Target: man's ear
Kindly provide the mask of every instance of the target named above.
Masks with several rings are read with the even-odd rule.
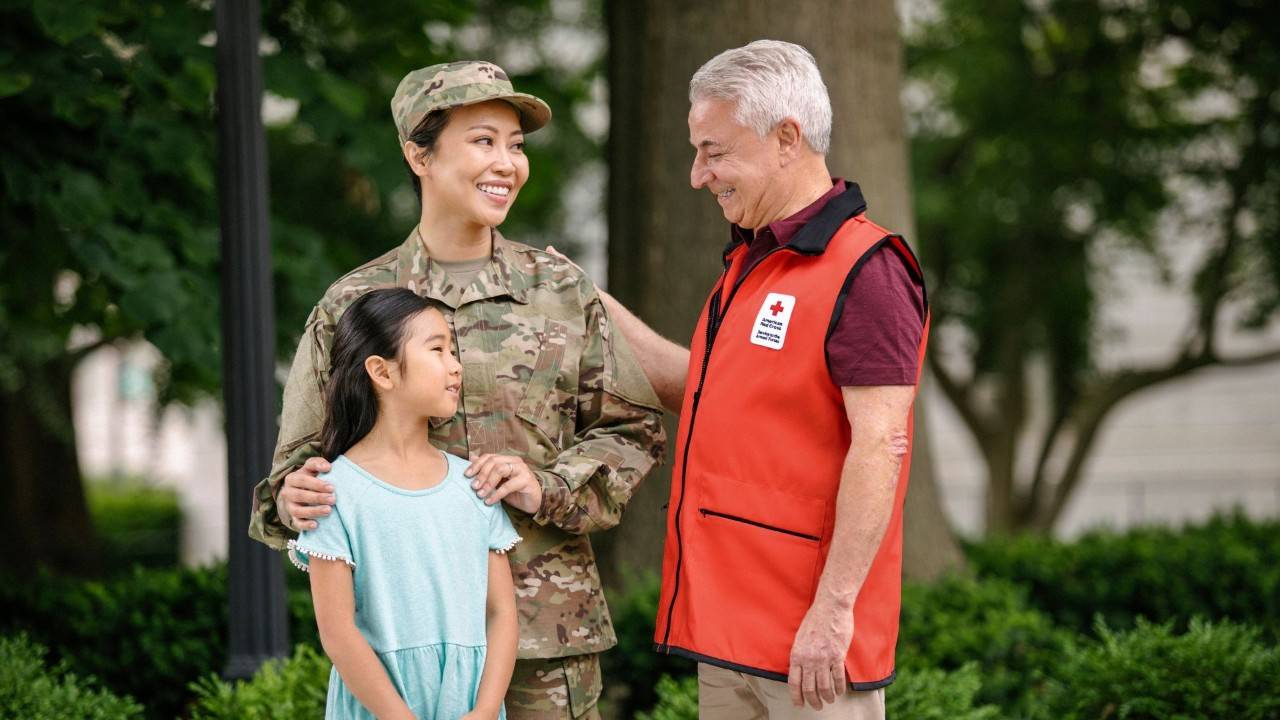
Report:
[[[429,152],[412,141],[406,140],[402,146],[402,154],[413,172],[420,177],[427,175],[429,160]]]
[[[804,141],[800,125],[796,119],[788,116],[781,121],[775,131],[777,139],[780,165],[785,166],[800,156],[804,148]]]
[[[394,376],[396,371],[393,365],[393,361],[389,361],[381,356],[371,354],[364,362],[364,367],[376,390],[389,391],[394,388],[395,382]]]

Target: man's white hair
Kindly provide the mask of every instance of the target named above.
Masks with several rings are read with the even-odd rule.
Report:
[[[745,46],[724,51],[707,62],[694,74],[690,82],[689,98],[691,103],[706,99],[717,99],[736,102],[734,119],[763,137],[787,117],[793,117],[800,126],[804,140],[816,152],[825,155],[829,152],[832,112],[828,93],[812,54],[800,45],[776,40],[757,40]]]

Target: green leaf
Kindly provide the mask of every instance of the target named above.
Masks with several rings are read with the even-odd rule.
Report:
[[[343,114],[351,118],[358,118],[363,114],[366,98],[361,88],[355,84],[328,73],[320,73],[317,79],[318,88],[321,96]]]
[[[153,273],[146,276],[143,282],[123,295],[119,304],[121,309],[131,321],[143,326],[147,326],[165,323],[174,319],[185,298],[185,294],[175,275],[171,273]]]
[[[216,87],[216,72],[214,66],[205,59],[197,59],[189,57],[183,61],[183,72],[185,76],[193,81],[196,88],[203,94],[207,95],[213,93]]]
[[[69,227],[89,227],[107,221],[113,212],[111,203],[98,179],[87,173],[77,170],[67,170],[62,176],[58,193],[47,201],[50,208],[58,218],[60,223]]]
[[[18,94],[26,90],[32,83],[32,76],[28,73],[5,71],[0,71],[0,98],[7,97]]]
[[[64,45],[96,29],[99,18],[99,10],[83,2],[68,2],[64,0],[35,0],[33,6],[34,15],[42,30],[51,38]]]

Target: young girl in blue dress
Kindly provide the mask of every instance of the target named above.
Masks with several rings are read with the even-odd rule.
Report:
[[[339,320],[334,339],[321,453],[333,466],[324,478],[335,487],[333,513],[289,543],[291,559],[309,574],[321,644],[333,663],[326,705],[326,718],[473,720],[506,718],[502,703],[514,666],[518,631],[512,576],[504,552],[520,540],[500,505],[486,506],[470,488],[466,460],[440,452],[427,441],[431,417],[453,417],[460,399],[461,367],[452,354],[450,329],[441,313],[408,289],[372,290],[354,302]]]

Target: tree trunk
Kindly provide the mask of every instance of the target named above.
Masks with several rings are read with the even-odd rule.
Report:
[[[5,571],[28,576],[41,567],[68,574],[93,575],[101,571],[99,552],[85,497],[77,457],[71,411],[71,361],[63,359],[35,370],[28,384],[13,393],[0,393],[0,466],[7,477],[0,484],[0,543],[4,550],[0,563]]]
[[[721,270],[720,250],[729,239],[729,229],[711,197],[688,186],[693,149],[688,144],[688,81],[700,65],[721,51],[764,37],[798,42],[813,52],[832,96],[834,127],[829,165],[834,173],[860,183],[874,219],[909,236],[913,230],[903,118],[899,97],[903,52],[892,0],[880,0],[834,9],[831,3],[808,0],[792,3],[682,2],[671,0],[607,3],[611,100],[609,215],[609,286],[614,295],[661,334],[687,344],[706,295]],[[939,502],[922,422],[917,433],[907,520],[907,575],[928,578],[961,562],[960,554]],[[626,522],[600,548],[613,556],[602,565],[615,579],[619,568],[657,569],[660,565],[671,463],[651,474],[629,506]]]
[[[903,570],[904,580],[929,581],[949,572],[957,571],[965,565],[964,557],[944,510],[931,448],[928,443],[928,423],[922,400],[923,393],[919,393],[915,411],[915,427],[910,480],[904,510]],[[930,379],[926,372],[921,378],[921,390]]]

